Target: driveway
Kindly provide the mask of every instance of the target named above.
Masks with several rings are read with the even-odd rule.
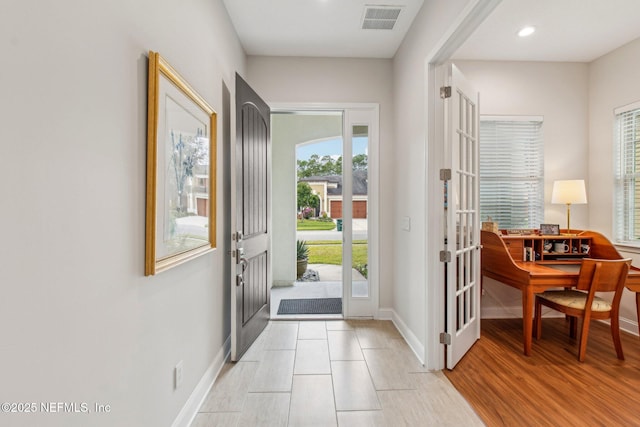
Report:
[[[343,232],[334,230],[327,231],[297,231],[297,239],[310,241],[319,240],[333,240],[342,241],[343,237]],[[353,240],[367,240],[367,219],[353,219]]]

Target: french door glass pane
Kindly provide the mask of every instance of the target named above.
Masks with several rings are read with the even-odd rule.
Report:
[[[369,178],[368,167],[369,130],[367,125],[357,125],[352,127],[352,227],[352,297],[369,297],[368,268],[368,184]]]

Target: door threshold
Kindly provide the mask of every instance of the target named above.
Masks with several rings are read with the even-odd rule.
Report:
[[[283,315],[276,315],[271,316],[270,320],[275,321],[284,321],[289,320],[293,321],[306,320],[315,320],[319,321],[326,320],[344,320],[344,316],[341,314],[305,314]]]

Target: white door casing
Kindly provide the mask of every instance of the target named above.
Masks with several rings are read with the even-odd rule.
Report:
[[[343,266],[349,266],[343,269],[343,317],[377,317],[379,305],[379,177],[379,105],[370,103],[270,103],[271,110],[275,112],[308,111],[339,111],[343,113],[343,146],[349,145],[349,154],[343,147],[343,160],[352,154],[351,143],[353,125],[365,125],[369,126],[368,169],[369,178],[368,185],[368,280],[369,293],[366,298],[352,297],[351,258],[343,260]],[[352,221],[347,221],[343,211],[343,249],[353,243]],[[349,177],[343,177],[343,195],[347,185],[351,195],[351,172],[349,169]],[[349,216],[353,208],[349,206]]]

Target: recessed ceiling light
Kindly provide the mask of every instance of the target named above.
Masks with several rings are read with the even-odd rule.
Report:
[[[535,32],[535,27],[531,26],[525,26],[518,32],[518,36],[522,37],[526,37],[529,36]]]

